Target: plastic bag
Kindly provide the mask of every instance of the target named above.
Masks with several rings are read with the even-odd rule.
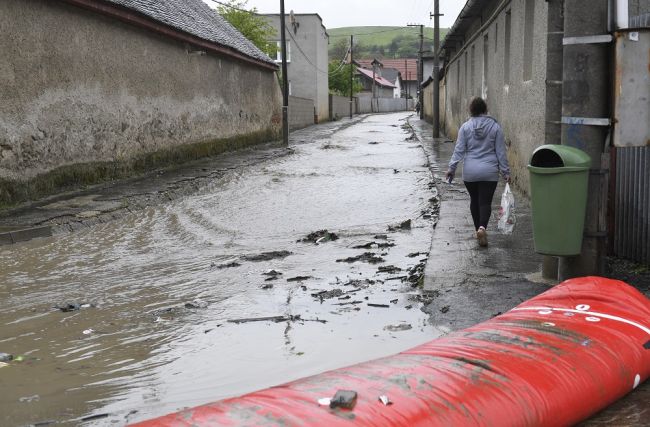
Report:
[[[516,221],[515,212],[515,201],[514,196],[510,188],[509,184],[506,184],[504,191],[501,198],[501,204],[499,212],[498,230],[499,230],[505,234],[512,234]]]

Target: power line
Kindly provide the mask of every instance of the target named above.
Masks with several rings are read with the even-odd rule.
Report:
[[[308,63],[317,71],[323,74],[328,74],[328,71],[324,71],[319,68],[314,64],[313,64],[309,58],[304,52],[291,33],[292,32],[287,30],[285,33],[288,33],[295,45]]]

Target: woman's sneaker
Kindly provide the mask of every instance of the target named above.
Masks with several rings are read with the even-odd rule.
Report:
[[[476,235],[480,246],[485,247],[488,245],[487,234],[485,228],[481,226],[477,232]]]

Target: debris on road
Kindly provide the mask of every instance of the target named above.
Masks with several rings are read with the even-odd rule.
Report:
[[[388,239],[388,235],[384,234],[377,234],[379,235],[375,235],[374,238],[380,240],[386,240]]]
[[[373,241],[366,243],[353,246],[352,245],[352,249],[370,249],[374,247],[381,248],[395,247],[395,243],[389,242],[377,242]]]
[[[351,263],[359,261],[363,262],[367,262],[373,264],[384,262],[384,258],[381,257],[371,252],[366,252],[362,254],[354,257],[350,257],[343,259],[337,259],[336,262],[344,262]]]
[[[312,276],[294,276],[296,277],[289,278],[288,277],[287,282],[297,282],[306,280],[311,279],[314,277]]]
[[[366,304],[371,307],[388,308],[391,306],[387,304],[386,304],[368,303]]]
[[[339,407],[337,408],[353,409],[356,403],[357,399],[357,394],[355,391],[347,390],[338,390],[333,397],[330,402],[329,407],[333,409]]]
[[[265,284],[261,286],[261,289],[267,290],[268,289],[272,289],[274,287],[273,284]]]
[[[330,232],[325,229],[324,230],[320,230],[313,232],[309,234],[304,238],[297,241],[298,242],[302,242],[323,243],[329,241],[334,241],[338,239],[338,236],[334,232]]]
[[[14,358],[15,357],[11,354],[5,353],[0,353],[0,362],[8,362],[13,360]]]
[[[344,294],[342,290],[337,288],[329,291],[321,291],[316,293],[312,293],[311,296],[315,298],[319,298],[321,301],[325,299],[328,299],[341,296]]]
[[[379,266],[377,271],[379,272],[377,273],[386,273],[393,274],[402,271],[402,269],[398,267],[391,265],[387,265],[389,266]]]
[[[54,305],[56,309],[58,309],[63,312],[70,312],[80,310],[81,306],[81,304],[74,302],[64,302],[66,303]]]
[[[230,323],[234,323],[238,324],[245,323],[267,321],[271,321],[276,323],[288,321],[314,322],[327,323],[327,320],[321,319],[304,319],[299,315],[280,315],[276,316],[269,316],[263,317],[253,318],[231,319],[227,321]]]
[[[192,309],[203,309],[208,307],[208,303],[200,299],[195,299],[195,300],[185,303],[185,308]]]
[[[427,252],[413,252],[408,254],[407,257],[412,258],[422,255],[427,256],[430,254]]]
[[[281,251],[276,251],[264,252],[259,254],[253,255],[245,255],[241,257],[242,260],[256,262],[267,261],[275,259],[281,259],[287,257],[293,253],[285,250]]]
[[[89,335],[95,332],[94,329],[90,328],[90,329],[83,330],[82,333],[85,335]]]
[[[448,312],[450,308],[449,306],[443,306],[440,310],[441,314],[442,312],[443,314]]]
[[[408,281],[412,287],[422,287],[423,283],[424,275],[424,270],[426,265],[425,262],[420,262],[408,270]]]
[[[350,305],[355,305],[360,304],[364,301],[352,300],[354,301],[338,303],[332,304],[335,305],[339,306]]]
[[[384,395],[380,395],[382,396],[379,396],[378,400],[386,406],[394,404],[393,403],[393,402],[389,400],[388,396]]]
[[[412,329],[412,325],[407,323],[403,323],[399,324],[393,325],[388,325],[383,328],[383,329],[391,332],[404,331]]]
[[[406,230],[410,230],[411,228],[411,219],[407,219],[409,220],[402,221],[400,224],[396,225],[389,225],[388,227],[388,231],[395,232],[393,231]]]
[[[217,265],[216,268],[219,269],[232,268],[241,266],[241,264],[233,261],[234,262],[232,262],[225,264]]]
[[[367,279],[352,279],[342,285],[345,286],[352,286],[359,289],[352,290],[347,292],[357,292],[361,289],[363,289],[367,288],[371,285],[373,285],[377,282],[375,280]]]
[[[261,274],[267,276],[276,277],[282,275],[283,273],[273,269],[263,273]]]

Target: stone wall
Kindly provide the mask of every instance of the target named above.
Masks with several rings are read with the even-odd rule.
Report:
[[[4,35],[0,40],[0,51],[4,53],[0,66],[0,205],[19,201],[58,191],[62,188],[128,176],[160,166],[218,153],[228,149],[279,139],[281,124],[281,92],[274,72],[210,53],[206,54],[175,40],[64,3],[44,0],[3,0],[0,4],[0,25]]]

